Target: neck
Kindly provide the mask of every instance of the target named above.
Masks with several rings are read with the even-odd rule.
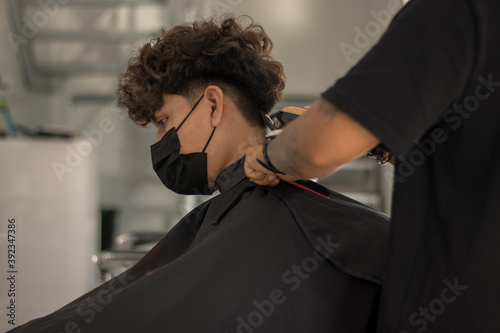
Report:
[[[209,186],[213,191],[216,178],[225,169],[239,160],[245,155],[247,148],[252,146],[261,145],[263,142],[265,130],[261,129],[249,129],[246,131],[239,131],[236,139],[233,135],[228,141],[225,148],[220,150],[224,152],[224,153],[216,158],[219,161],[211,161],[218,166],[209,169],[216,171],[211,174],[208,174],[208,180]]]

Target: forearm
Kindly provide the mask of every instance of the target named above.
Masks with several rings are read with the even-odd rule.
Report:
[[[379,142],[375,137],[355,121],[326,101],[320,99],[303,115],[288,125],[281,134],[268,145],[268,155],[273,165],[279,170],[288,175],[304,179],[322,177],[326,176],[336,171],[340,166],[357,158]]]
[[[282,133],[275,138],[268,146],[268,153],[271,161],[276,168],[286,174],[303,179],[308,178],[315,178],[332,172],[338,167],[333,165],[329,168],[324,166],[318,165],[313,158],[315,146],[314,142],[316,138],[313,137],[314,131],[313,125],[315,120],[315,113],[320,112],[324,112],[324,102],[320,100],[312,105],[311,108],[300,117],[286,126]],[[335,119],[336,110],[329,110],[332,111],[323,114],[331,120]]]

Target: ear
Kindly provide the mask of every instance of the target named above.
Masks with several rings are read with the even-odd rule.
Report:
[[[204,94],[205,98],[208,102],[212,110],[211,115],[211,124],[213,127],[217,127],[221,120],[224,110],[223,104],[224,100],[224,95],[220,87],[213,85],[209,85],[205,90]]]

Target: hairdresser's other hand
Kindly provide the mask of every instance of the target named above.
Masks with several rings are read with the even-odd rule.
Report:
[[[247,149],[245,159],[244,169],[247,176],[251,181],[259,185],[272,187],[276,186],[279,182],[277,175],[260,165],[257,159],[265,162],[265,159],[262,150],[262,145],[257,146],[252,146]]]
[[[259,185],[272,187],[276,186],[279,182],[280,178],[285,181],[294,181],[298,179],[298,178],[280,174],[279,175],[272,172],[261,165],[257,160],[258,159],[264,162],[265,160],[262,150],[262,145],[257,146],[252,146],[247,149],[245,159],[244,169],[247,176],[250,180]]]

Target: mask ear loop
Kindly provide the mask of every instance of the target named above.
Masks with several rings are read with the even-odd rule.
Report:
[[[202,153],[204,153],[206,149],[214,134],[216,128],[215,126],[209,138],[202,151]]]
[[[206,149],[214,134],[216,128],[215,126],[205,146],[202,151],[202,153],[204,153]]]
[[[177,132],[183,124],[187,119],[189,116],[195,109],[204,96],[204,93],[200,98],[195,104],[191,110],[181,123],[175,130]]]

